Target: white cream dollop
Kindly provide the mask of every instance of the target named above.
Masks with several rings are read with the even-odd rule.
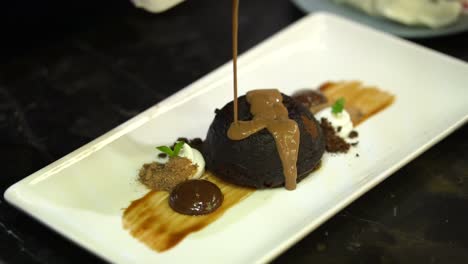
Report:
[[[358,140],[355,138],[353,139],[349,138],[349,134],[352,132],[354,127],[350,116],[348,112],[344,110],[340,113],[334,114],[331,107],[328,107],[315,114],[315,118],[320,122],[322,118],[326,118],[331,124],[335,130],[338,136],[339,136],[349,143],[354,143]]]
[[[462,12],[463,8],[463,0],[334,0],[335,2],[348,4],[362,10],[371,15],[384,17],[408,25],[423,25],[433,28],[437,28],[449,25],[457,20]]]
[[[200,178],[203,174],[205,170],[205,161],[202,154],[196,149],[192,148],[186,143],[185,143],[180,151],[178,156],[186,158],[190,160],[193,164],[197,165],[197,170],[194,175],[193,175],[189,178],[193,179],[197,179]],[[159,163],[163,163],[163,164],[167,162],[169,158],[167,157],[163,158],[159,157],[155,160]]]

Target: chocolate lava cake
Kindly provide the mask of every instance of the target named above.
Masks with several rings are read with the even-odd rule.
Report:
[[[222,179],[237,185],[251,187],[260,189],[284,186],[285,180],[281,161],[276,147],[276,143],[270,132],[264,129],[242,140],[232,140],[227,137],[227,132],[233,120],[233,102],[230,102],[220,110],[216,110],[216,116],[209,129],[203,148],[206,164],[206,168]],[[289,118],[297,122],[300,132],[300,141],[297,165],[297,183],[304,178],[318,165],[325,150],[325,142],[321,127],[309,110],[288,96],[283,94],[283,102],[289,113]],[[253,119],[250,111],[250,106],[244,95],[238,99],[238,118],[245,121]]]

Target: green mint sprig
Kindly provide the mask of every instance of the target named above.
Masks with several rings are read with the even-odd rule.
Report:
[[[180,152],[182,148],[185,143],[186,142],[180,141],[176,143],[173,149],[167,146],[160,146],[155,148],[161,151],[161,152],[165,153],[171,157],[177,157]]]
[[[345,102],[345,98],[341,97],[343,98],[338,99],[333,105],[332,108],[332,112],[333,114],[337,114],[341,113],[344,109]]]

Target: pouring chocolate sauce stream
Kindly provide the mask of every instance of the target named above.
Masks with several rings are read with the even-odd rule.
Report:
[[[238,37],[238,22],[239,0],[233,0],[232,19],[233,75],[234,101],[233,99],[234,109],[234,113],[233,120],[228,131],[228,137],[232,140],[241,140],[264,129],[268,130],[275,140],[278,153],[282,163],[286,189],[291,190],[296,189],[298,151],[300,138],[298,124],[293,120],[289,119],[287,109],[282,102],[283,99],[281,94],[277,89],[261,90],[255,90],[247,93],[247,100],[250,105],[250,111],[254,118],[249,121],[238,121],[238,101],[237,90],[238,88],[237,75]]]
[[[234,101],[234,122],[238,122],[238,95],[237,90],[238,92],[237,85],[238,87],[237,78],[237,68],[238,46],[238,20],[239,4],[239,0],[233,0],[232,15],[232,39],[233,67],[233,79]]]

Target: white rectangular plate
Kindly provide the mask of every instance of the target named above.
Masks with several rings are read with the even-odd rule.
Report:
[[[121,219],[122,211],[133,200],[142,196],[147,191],[135,181],[140,164],[154,159],[156,145],[171,143],[179,136],[204,138],[216,108],[220,108],[231,99],[231,64],[226,64],[178,93],[83,147],[10,187],[4,195],[8,201],[66,237],[107,260],[118,263],[180,263],[189,262],[218,263],[243,263],[264,262],[270,260],[405,164],[467,121],[468,107],[466,100],[468,80],[468,65],[462,62],[410,43],[327,14],[317,14],[304,18],[243,55],[240,60],[240,95],[250,89],[278,87],[287,95],[303,87],[315,87],[328,80],[362,80],[367,84],[376,85],[396,95],[396,102],[389,108],[368,120],[359,127],[360,143],[353,151],[361,155],[357,159],[354,154],[331,156],[326,155],[321,169],[299,184],[298,189],[292,192],[281,189],[258,191],[231,209],[219,220],[197,233],[192,234],[174,248],[164,253],[156,253],[130,236],[122,227]]]

